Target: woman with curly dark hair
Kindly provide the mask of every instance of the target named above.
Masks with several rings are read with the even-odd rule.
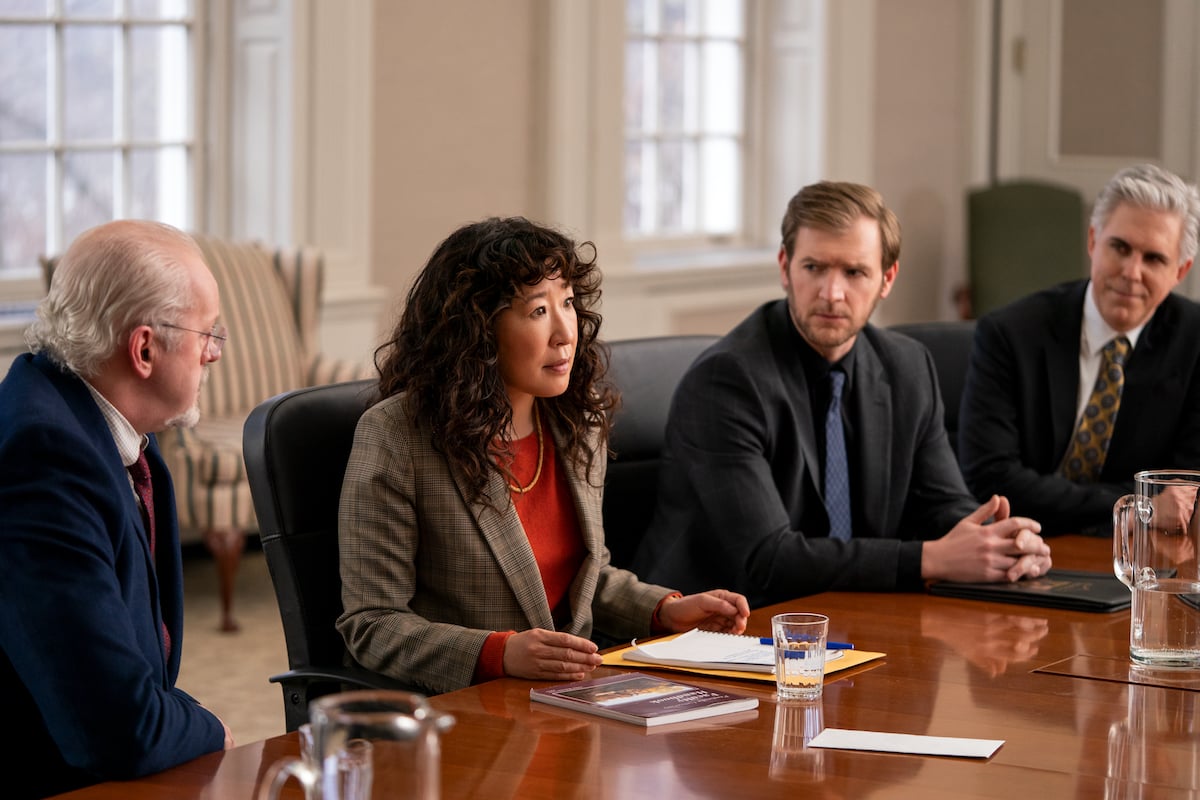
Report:
[[[462,227],[441,243],[417,278],[391,339],[377,351],[381,399],[360,419],[343,487],[339,521],[344,613],[337,623],[350,651],[362,666],[437,693],[503,675],[540,679],[581,679],[601,662],[596,645],[587,638],[594,627],[620,638],[699,627],[736,632],[744,630],[749,609],[743,596],[720,589],[684,597],[611,566],[600,519],[610,413],[616,403],[615,390],[604,381],[607,356],[598,339],[600,274],[590,242],[579,248],[567,236],[521,218],[490,219]]]

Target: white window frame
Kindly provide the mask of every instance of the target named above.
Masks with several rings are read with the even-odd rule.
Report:
[[[123,176],[115,190],[114,205],[115,219],[128,214],[129,196],[122,188],[128,185],[129,154],[134,149],[157,145],[182,146],[186,151],[190,185],[183,224],[188,229],[202,229],[205,195],[204,170],[207,67],[207,24],[205,0],[191,0],[188,14],[175,18],[143,17],[130,15],[122,2],[113,14],[104,16],[64,15],[60,4],[54,11],[40,17],[0,17],[0,24],[42,24],[52,26],[58,67],[52,71],[47,100],[51,109],[47,141],[0,142],[0,153],[28,153],[53,155],[55,164],[52,174],[53,191],[47,202],[48,225],[45,255],[59,254],[66,246],[62,205],[64,159],[74,152],[110,152],[121,159]],[[63,27],[101,26],[122,28],[123,45],[117,55],[117,71],[122,70],[128,51],[128,37],[132,27],[156,26],[185,26],[188,32],[189,56],[190,132],[181,139],[162,139],[134,140],[129,129],[129,107],[123,103],[129,79],[128,73],[120,74],[122,86],[116,94],[123,106],[113,113],[121,117],[120,134],[103,141],[81,143],[67,140],[62,129],[64,84],[58,77],[61,73]],[[30,264],[27,268],[0,278],[0,310],[25,308],[44,294],[44,279],[37,264]]]
[[[624,74],[628,74],[629,46],[640,43],[644,54],[659,54],[666,47],[681,46],[696,54],[699,72],[690,78],[698,82],[696,119],[678,130],[660,123],[661,109],[656,101],[663,83],[649,85],[647,95],[641,103],[644,126],[635,130],[625,118],[624,137],[625,151],[636,142],[645,156],[642,180],[646,204],[641,213],[648,230],[631,231],[627,226],[625,200],[622,211],[626,237],[639,248],[723,245],[744,240],[747,186],[751,181],[746,172],[752,149],[748,142],[756,82],[760,32],[754,22],[757,5],[753,0],[743,0],[741,31],[738,35],[717,35],[704,30],[703,18],[708,6],[698,2],[692,7],[700,16],[700,30],[680,33],[661,31],[655,18],[643,29],[635,31],[626,15],[622,61]],[[738,178],[735,219],[729,231],[705,229],[705,167],[701,153],[705,143],[720,140],[731,142],[736,152],[736,170]],[[706,44],[730,44],[736,49],[741,70],[736,123],[727,131],[717,131],[706,126],[704,108],[708,98],[705,83],[709,77],[704,65]],[[657,179],[656,165],[661,164],[666,149],[675,145],[693,151],[691,159],[685,158],[683,181],[692,183],[695,191],[683,200],[682,227],[673,231],[656,218],[661,206],[657,197],[663,186]],[[666,0],[645,0],[656,5],[649,13],[654,18]],[[658,76],[652,58],[645,71],[645,76]]]
[[[875,0],[748,0],[742,218],[741,235],[655,241],[628,237],[624,231],[624,126],[623,87],[626,29],[624,3],[597,0],[549,4],[547,28],[547,104],[545,216],[597,244],[607,275],[677,272],[683,268],[760,269],[778,249],[778,224],[787,200],[800,186],[823,177],[838,145],[826,145],[833,103],[826,110],[827,54],[838,56],[836,29],[843,1],[859,9]]]

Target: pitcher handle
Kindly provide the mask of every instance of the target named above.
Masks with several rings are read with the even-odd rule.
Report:
[[[264,773],[255,796],[256,800],[277,800],[280,791],[289,778],[294,777],[304,786],[305,796],[309,800],[315,800],[316,795],[314,790],[317,784],[317,777],[316,772],[308,763],[298,758],[286,758],[271,764]]]
[[[1132,530],[1130,523],[1130,516],[1135,507],[1136,496],[1128,493],[1117,500],[1113,508],[1113,555],[1114,571],[1117,578],[1128,587],[1132,588],[1134,579],[1132,561],[1130,550],[1131,546]]]

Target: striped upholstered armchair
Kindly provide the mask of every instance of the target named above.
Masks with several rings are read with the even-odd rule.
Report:
[[[201,421],[195,429],[174,429],[159,434],[159,443],[174,480],[183,542],[203,541],[216,560],[221,597],[221,629],[237,629],[232,610],[234,581],[247,534],[258,530],[242,455],[242,427],[248,415],[261,401],[288,390],[374,375],[371,365],[330,360],[318,353],[319,315],[323,285],[323,257],[319,250],[310,247],[273,249],[254,242],[235,242],[200,234],[195,237],[220,289],[221,317],[231,336],[219,362],[212,367],[200,396]],[[47,276],[52,273],[53,259],[44,263]]]
[[[158,440],[175,482],[180,524],[184,537],[201,538],[216,559],[221,593],[222,630],[236,630],[232,612],[233,585],[246,534],[258,530],[242,455],[242,428],[247,416],[261,401],[287,390],[371,375],[369,366],[329,360],[318,352],[319,315],[323,282],[323,258],[319,250],[307,247],[270,249],[256,242],[233,242],[197,234],[196,239],[220,288],[221,320],[229,330],[230,340],[200,394],[201,421],[195,429],[176,429],[162,433]]]

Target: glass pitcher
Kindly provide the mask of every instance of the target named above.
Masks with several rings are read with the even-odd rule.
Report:
[[[1197,502],[1200,497],[1200,471],[1143,471],[1135,475],[1135,493],[1120,498],[1114,506],[1114,569],[1117,577],[1132,590],[1130,645],[1131,660],[1139,666],[1200,669],[1200,568],[1197,557],[1200,546],[1200,516],[1197,512]]]
[[[304,787],[307,800],[371,800],[375,798],[412,798],[436,800],[440,790],[440,735],[454,726],[454,717],[431,709],[425,696],[409,692],[372,690],[327,695],[311,703],[309,741],[300,758],[281,759],[266,770],[256,795],[257,800],[275,800],[288,778],[295,777]]]

